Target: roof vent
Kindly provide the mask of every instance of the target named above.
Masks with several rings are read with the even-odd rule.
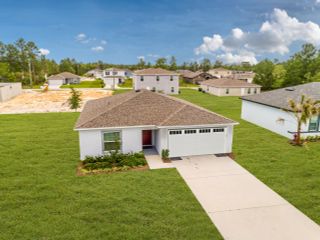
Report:
[[[295,88],[291,87],[284,89],[287,91],[295,91]]]

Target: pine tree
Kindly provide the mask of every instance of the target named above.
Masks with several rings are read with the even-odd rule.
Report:
[[[74,109],[76,112],[77,110],[80,106],[82,100],[81,97],[81,92],[78,91],[73,88],[71,88],[71,93],[70,91],[71,95],[70,98],[68,100],[70,108],[70,109]]]

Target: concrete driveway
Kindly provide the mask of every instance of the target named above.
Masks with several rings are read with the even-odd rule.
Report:
[[[213,222],[217,227],[225,239],[240,240],[298,240],[304,239],[313,240],[320,240],[320,227],[301,212],[276,193],[231,159],[227,157],[218,157],[211,155],[206,156],[186,157],[182,160],[176,161],[169,165],[176,167],[179,172],[186,182]]]

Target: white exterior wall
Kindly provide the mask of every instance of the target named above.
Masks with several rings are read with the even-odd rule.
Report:
[[[64,83],[64,81],[63,80],[48,80],[48,85],[49,89],[59,89],[61,85],[62,86]]]
[[[102,78],[104,82],[105,86],[104,88],[114,88],[119,84],[120,84],[121,80],[123,83],[125,78],[120,76],[107,76]]]
[[[86,156],[98,156],[103,154],[103,149],[102,134],[101,130],[82,130],[84,131],[79,131],[80,152],[80,160],[84,160]]]
[[[6,101],[22,93],[22,84],[20,83],[6,83],[2,85],[0,85],[0,102]]]
[[[152,90],[154,87],[157,92],[162,91],[166,94],[178,94],[179,92],[179,78],[178,74],[173,76],[173,81],[170,80],[170,76],[159,76],[159,81],[157,81],[157,76],[155,75],[145,75],[143,76],[144,80],[142,82],[141,80],[141,76],[139,75],[133,75],[134,89],[136,90],[145,89]],[[171,91],[171,88],[174,88],[174,92]]]
[[[248,94],[248,87],[230,88],[221,87],[221,88],[214,87],[202,84],[202,85],[199,86],[206,92],[213,95],[220,96],[244,96],[248,95],[259,94],[260,92],[260,88],[256,87],[251,87],[250,90],[250,94]],[[227,95],[226,90],[229,89],[229,93]],[[255,88],[257,92],[255,93],[254,94]]]
[[[161,153],[161,151],[168,148],[168,143],[167,139],[168,139],[167,129],[160,129],[156,131],[155,132],[155,147],[157,150],[160,155]]]
[[[297,125],[294,117],[292,113],[286,112],[280,109],[267,106],[260,104],[242,100],[242,110],[241,117],[245,120],[267,129],[271,131],[279,134],[288,138],[293,138],[293,134],[287,132],[289,131],[294,132],[297,130]],[[304,124],[302,131],[308,131],[308,124],[306,127]],[[317,135],[314,133],[309,133],[303,135]],[[284,121],[279,121],[282,119]]]
[[[123,129],[121,130],[122,134],[122,152],[127,153],[134,152],[138,152],[142,151],[142,129],[133,128],[129,128],[127,129]]]

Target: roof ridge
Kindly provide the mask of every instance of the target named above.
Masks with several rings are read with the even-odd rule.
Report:
[[[161,125],[166,122],[170,119],[175,115],[184,109],[187,105],[182,105],[181,107],[177,109],[178,110],[169,115],[166,119],[159,123],[161,124],[158,125],[162,126]]]
[[[115,104],[112,108],[108,109],[107,110],[102,112],[103,113],[100,113],[93,117],[89,120],[85,122],[78,126],[78,125],[75,127],[79,128],[88,123],[94,120],[98,117],[110,111],[116,107],[120,106],[130,100],[131,100],[136,97],[140,94],[140,91],[139,94],[135,95],[134,95],[130,97],[124,101],[120,102],[119,104]],[[86,103],[93,101],[99,100],[100,99],[97,99],[89,101]],[[128,92],[128,94],[129,96],[129,93],[133,93],[132,92]],[[108,97],[110,96],[106,97],[104,98],[110,98]]]

